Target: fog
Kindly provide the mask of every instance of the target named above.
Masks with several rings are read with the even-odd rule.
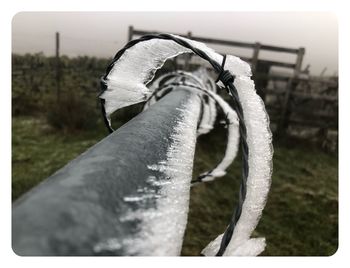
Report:
[[[303,68],[309,63],[311,73],[317,75],[321,73],[323,69],[328,68],[325,74],[332,75],[338,72],[338,28],[336,15],[328,12],[23,12],[15,15],[12,22],[12,52],[20,54],[42,52],[47,55],[53,55],[55,51],[55,31],[60,32],[61,42],[61,54],[72,56],[85,55],[101,57],[111,57],[127,42],[128,30],[129,25],[133,25],[136,29],[178,33],[185,34],[190,30],[194,36],[199,36],[224,39],[247,42],[259,42],[266,44],[296,48],[305,47],[306,51],[303,63]],[[279,59],[294,63],[296,55],[281,54],[262,52],[261,57],[269,59]],[[246,56],[250,56],[252,51],[248,50],[218,46],[214,47],[220,52]]]

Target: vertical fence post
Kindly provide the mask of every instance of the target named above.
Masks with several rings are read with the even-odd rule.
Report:
[[[56,47],[55,46],[56,50],[56,89],[57,101],[61,100],[60,99],[60,50],[60,37],[59,32],[56,32],[55,38],[56,42],[55,41]]]
[[[265,101],[266,89],[265,90],[266,84],[266,80],[268,78],[263,75],[266,73],[261,70],[258,71],[258,59],[261,46],[261,43],[257,42],[254,45],[253,56],[252,54],[251,64],[252,76],[254,81],[256,85],[257,92],[262,99],[264,101]]]
[[[298,51],[295,67],[293,77],[290,78],[287,83],[285,95],[282,108],[281,117],[278,126],[278,130],[277,132],[279,136],[285,135],[286,132],[289,125],[290,113],[291,115],[290,106],[292,92],[296,87],[297,86],[297,82],[298,76],[301,70],[303,58],[305,53],[305,49],[306,48],[300,47]]]
[[[256,41],[254,49],[251,63],[251,67],[253,75],[255,75],[256,67],[257,67],[258,59],[259,54],[261,45],[258,41],[257,43]]]
[[[191,55],[192,54],[189,53],[185,54],[185,65],[184,69],[190,71],[190,65]],[[191,39],[192,35],[192,34],[190,30],[187,34],[187,38]]]
[[[294,74],[295,78],[300,73],[302,65],[303,58],[305,53],[305,48],[301,47],[300,47],[298,52],[295,66]]]
[[[284,99],[282,105],[281,118],[280,116],[279,122],[277,128],[277,136],[279,136],[280,137],[285,135],[289,124],[289,119],[290,111],[289,113],[290,98],[293,85],[293,78],[290,78],[287,83]]]
[[[129,26],[128,35],[128,42],[132,40],[133,34],[134,29],[132,25]]]

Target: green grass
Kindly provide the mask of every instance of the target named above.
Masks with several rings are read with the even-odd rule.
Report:
[[[267,247],[262,255],[331,255],[336,251],[338,242],[338,161],[337,156],[327,154],[314,147],[307,144],[294,142],[288,145],[287,143],[275,144],[274,165],[274,170],[271,189],[268,201],[261,220],[253,235],[266,237]],[[71,133],[57,132],[49,128],[43,119],[28,117],[14,117],[12,124],[12,190],[14,200],[80,154],[105,136],[106,132],[101,123],[101,127],[93,131]],[[228,175],[215,181],[199,185],[191,190],[191,198],[189,220],[183,246],[182,255],[199,255],[200,251],[213,239],[224,231],[232,213],[237,195],[241,169],[239,156],[229,171]],[[197,145],[194,172],[194,176],[215,166],[223,155],[225,147],[225,132],[219,129],[208,135],[200,137]]]
[[[293,142],[289,144],[274,144],[274,169],[272,179],[272,184],[267,204],[260,222],[253,235],[266,237],[267,246],[262,255],[279,256],[329,256],[336,252],[338,245],[338,160],[337,156],[327,154],[316,148],[303,142]],[[224,231],[231,217],[237,195],[241,173],[240,156],[229,170],[228,175],[215,181],[194,187],[191,192],[191,200],[189,218],[189,224],[186,233],[182,253],[184,255],[198,255],[206,245]],[[195,174],[214,166],[223,154],[225,144],[218,139],[226,139],[222,132],[217,131],[200,138],[197,147],[195,166]]]
[[[46,123],[44,119],[29,117],[16,117],[12,119],[12,197],[14,200],[60,168],[90,147],[102,138],[106,132],[100,131],[86,132],[88,133],[80,132],[67,134],[63,132],[57,132],[49,127]]]

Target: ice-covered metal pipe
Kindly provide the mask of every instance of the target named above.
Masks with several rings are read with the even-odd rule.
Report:
[[[185,80],[187,85],[192,85],[196,87],[204,89],[208,91],[216,92],[216,87],[214,81],[208,76],[208,72],[201,68],[194,73],[185,72],[180,70],[163,74],[153,81],[151,83],[149,86],[150,90],[153,92],[150,98],[146,102],[144,106],[144,110],[154,103],[171,89],[173,89],[172,84],[183,83]],[[208,98],[207,94],[203,92],[202,110],[202,114],[200,123],[197,132],[198,136],[209,133],[213,129],[217,114],[215,102],[214,98]]]
[[[152,83],[151,87],[160,86],[159,81],[162,81],[162,87],[152,95],[160,97],[171,88],[171,90],[176,90],[175,84],[181,82],[190,90],[197,91],[202,97],[202,110],[201,119],[197,131],[197,136],[208,133],[213,129],[216,117],[216,104],[221,109],[226,118],[228,132],[227,143],[225,154],[221,162],[213,169],[200,175],[200,181],[209,181],[213,180],[217,177],[223,177],[226,173],[226,169],[233,163],[238,151],[239,137],[238,124],[239,124],[236,112],[229,105],[220,95],[216,94],[216,87],[206,70],[201,68],[192,73],[178,72],[172,72],[161,76]],[[146,102],[151,104],[156,102],[156,97],[152,97]]]
[[[190,185],[196,141],[196,132],[200,111],[200,98],[197,93],[180,87],[175,91],[170,93],[146,111],[137,116],[54,174],[14,203],[12,213],[12,248],[19,255],[141,255],[145,256],[176,255],[180,254],[188,214]]]

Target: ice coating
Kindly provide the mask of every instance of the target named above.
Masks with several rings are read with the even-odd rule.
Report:
[[[99,97],[105,100],[105,109],[108,119],[112,113],[117,110],[124,107],[147,100],[152,94],[152,90],[145,86],[152,80],[157,69],[162,67],[166,60],[177,56],[184,53],[192,53],[192,51],[182,46],[171,40],[157,39],[151,39],[136,44],[125,51],[123,55],[114,64],[106,79],[107,89]],[[250,76],[251,74],[249,65],[237,57],[229,55],[226,60],[226,64],[234,75],[239,75]],[[224,57],[213,50],[202,43],[188,39],[179,36],[173,35],[177,38],[184,39],[193,46],[202,50],[215,60],[219,65]]]
[[[217,114],[216,103],[215,99],[212,98],[214,97],[210,97],[208,101],[208,105],[209,115],[206,121],[204,121],[203,126],[199,126],[198,132],[200,132],[201,128],[205,130],[200,133],[200,134],[204,134],[210,132],[214,127],[214,126],[216,119]],[[216,93],[216,86],[214,82],[210,77],[207,71],[203,68],[199,68],[194,72],[194,76],[199,78],[198,79],[206,82],[204,88],[209,91],[215,93]]]
[[[209,75],[207,71],[201,68],[193,74],[188,72],[182,71],[176,71],[164,74],[160,76],[151,83],[149,87],[152,92],[157,90],[162,87],[158,92],[154,93],[148,100],[144,106],[144,111],[151,105],[155,103],[155,98],[162,96],[163,92],[168,89],[167,85],[174,83],[181,83],[183,79],[186,79],[186,84],[192,85],[198,87],[204,88],[211,91],[216,92],[216,87],[214,81],[211,79],[209,79]],[[208,103],[202,102],[203,111],[201,121],[198,128],[197,132],[197,136],[208,133],[213,129],[217,113],[215,104],[215,100],[209,97]],[[163,85],[160,85],[160,82],[164,81],[166,80]]]
[[[211,98],[209,98],[209,105],[210,117],[208,123],[209,127],[210,125],[212,129],[213,128],[216,120],[217,114],[216,104],[215,100],[214,100]]]
[[[93,249],[95,251],[93,252],[99,253],[105,251],[113,251],[118,250],[122,248],[122,246],[116,238],[113,238],[109,239],[105,240],[107,241],[101,242],[95,245]]]
[[[166,73],[160,76],[156,79],[152,81],[149,87],[152,91],[158,89],[160,85],[160,82],[164,80],[165,78],[169,78],[174,77],[172,78],[185,77],[195,81],[198,84],[203,87],[205,87],[202,80],[201,80],[196,76],[191,73],[183,71],[178,70],[172,72]]]
[[[140,102],[145,101],[152,93],[145,85],[152,80],[157,69],[161,68],[166,60],[183,53],[188,53],[191,51],[170,40],[164,40],[152,39],[147,41],[141,42],[133,46],[125,51],[118,61],[114,63],[113,67],[107,77],[107,89],[101,94],[100,98],[105,99],[105,109],[108,117],[115,111],[123,107]]]
[[[220,106],[226,117],[228,125],[228,135],[226,148],[224,157],[218,165],[212,170],[201,174],[201,180],[205,182],[214,180],[217,177],[221,177],[226,174],[226,170],[232,163],[237,155],[239,142],[239,138],[238,119],[236,113],[227,103],[222,97],[214,92],[215,88],[211,82],[212,80],[206,70],[202,69],[198,69],[194,74],[189,75],[190,78],[196,78],[191,81],[186,81],[186,85],[202,86],[201,90],[185,86],[188,90],[196,91],[203,96],[204,95],[208,96],[208,102],[202,101],[202,106],[203,108],[201,120],[197,132],[197,136],[210,132],[213,128],[216,117],[216,103]],[[170,84],[174,82],[178,82],[181,80],[183,72],[178,72],[179,76],[173,76],[164,83],[164,87],[154,96],[161,96],[163,91],[167,89],[166,85]],[[154,84],[159,85],[157,81],[162,80],[168,76],[164,75],[156,80]],[[155,98],[151,98],[148,102],[150,106],[151,103]],[[201,80],[200,84],[196,83]]]
[[[190,182],[192,178],[193,161],[195,149],[196,137],[196,127],[199,116],[200,108],[200,98],[194,93],[191,98],[185,101],[182,106],[178,108],[181,112],[181,117],[176,124],[174,131],[171,137],[171,143],[168,149],[166,159],[163,161],[148,166],[149,169],[159,171],[162,175],[158,178],[151,176],[147,178],[147,182],[151,185],[156,185],[161,187],[156,197],[156,209],[139,209],[135,211],[130,211],[121,217],[122,221],[134,220],[136,219],[141,221],[140,225],[141,229],[136,236],[112,243],[109,241],[96,245],[97,249],[121,247],[125,249],[128,255],[163,256],[172,256],[179,255],[181,251],[183,236],[186,227],[189,203]],[[145,188],[137,190],[138,196],[133,196],[125,197],[124,202],[142,202],[142,199],[156,194]]]
[[[211,106],[211,110],[215,113],[212,117],[214,117],[214,121],[208,123],[211,126],[213,126],[215,122],[216,112],[216,107],[215,102],[219,105],[226,117],[226,121],[228,125],[228,135],[226,148],[224,157],[220,163],[213,170],[200,174],[202,181],[211,181],[218,177],[223,177],[226,173],[226,169],[231,165],[234,160],[236,156],[238,151],[239,139],[238,118],[236,113],[220,95],[216,94],[216,87],[212,84],[213,80],[209,76],[208,72],[204,68],[200,68],[194,72],[194,75],[200,78],[201,80],[206,81],[206,87],[202,91],[209,96],[209,105]]]
[[[246,197],[242,207],[242,213],[235,227],[231,240],[226,249],[223,255],[248,255],[255,256],[261,253],[265,247],[265,240],[262,238],[249,238],[258,223],[265,205],[271,182],[273,149],[272,148],[272,135],[269,126],[269,119],[262,101],[260,97],[256,94],[253,81],[249,77],[241,76],[237,76],[234,83],[238,93],[243,109],[247,131],[247,140],[249,148],[249,175],[247,181],[247,188]],[[205,256],[213,256],[218,252],[221,239],[219,236],[206,247],[202,252]]]
[[[224,157],[222,160],[212,171],[204,173],[200,175],[208,175],[201,180],[203,181],[210,181],[217,177],[223,177],[226,173],[226,169],[231,165],[235,158],[237,154],[239,145],[239,137],[238,118],[236,112],[218,95],[214,93],[208,92],[212,97],[218,104],[226,115],[228,126],[228,132],[227,143]]]
[[[211,97],[207,96],[207,99],[201,103],[203,103],[203,112],[201,121],[197,131],[197,136],[201,136],[200,135],[209,133],[214,127],[215,122],[217,114],[216,106],[215,102],[216,104],[215,98],[214,100],[212,96]],[[203,68],[201,68],[194,72],[194,77],[198,77],[197,79],[201,81],[205,81],[201,87],[204,91],[202,92],[206,95],[208,95],[207,90],[208,91],[215,93],[216,91],[216,87],[213,81],[209,76],[208,72]]]
[[[226,59],[225,68],[226,69],[230,70],[233,75],[238,76],[251,76],[251,69],[248,63],[247,63],[243,61],[238,57],[231,55],[227,55]],[[189,43],[194,47],[202,50],[203,51],[219,64],[221,65],[223,58],[223,56],[219,54],[212,49],[207,46],[203,43],[196,41],[188,39],[187,38],[174,35],[178,38],[185,40]]]
[[[214,121],[211,120],[211,107],[209,104],[209,100],[208,103],[203,102],[202,109],[202,116],[201,121],[198,128],[197,132],[197,136],[208,133],[213,129],[213,124],[209,124]]]
[[[147,109],[156,102],[156,99],[162,96],[164,91],[166,91],[170,86],[169,84],[176,82],[180,83],[182,78],[185,77],[188,79],[193,80],[192,83],[194,82],[204,87],[204,85],[200,79],[190,73],[183,71],[178,71],[180,70],[172,72],[163,74],[156,79],[154,80],[148,85],[149,89],[152,93],[152,94],[148,99],[145,104],[143,108],[143,111]],[[160,84],[160,83],[165,80],[165,83],[161,85]]]
[[[235,248],[231,247],[226,248],[224,255],[225,256],[256,256],[263,252],[266,246],[266,243],[265,238],[252,238],[248,240],[247,240]],[[221,234],[205,248],[201,253],[207,256],[215,256],[220,246],[223,235],[224,234]]]
[[[183,79],[186,79],[186,84],[191,85],[198,87],[205,88],[208,90],[216,90],[215,83],[213,86],[212,80],[208,81],[208,83],[204,83],[205,80],[198,77],[190,73],[183,71],[175,71],[160,76],[151,83],[149,87],[153,93],[151,97],[148,99],[143,108],[145,110],[155,103],[157,98],[161,97],[166,90],[168,90],[172,83],[180,83],[181,85]],[[209,97],[208,103],[203,101],[203,108],[201,120],[197,132],[197,136],[208,133],[213,129],[216,117],[217,112],[216,111],[215,100]],[[164,84],[160,85],[160,82],[164,81],[165,80]],[[207,71],[205,75],[208,75]],[[161,87],[161,89],[158,88]]]
[[[231,241],[223,255],[257,255],[265,248],[265,242],[263,238],[250,238],[250,237],[258,222],[265,204],[271,181],[273,151],[269,126],[269,120],[262,101],[255,91],[254,84],[250,78],[251,74],[249,65],[235,56],[227,55],[225,69],[230,71],[235,77],[235,84],[242,105],[247,129],[247,140],[249,148],[249,175],[247,181],[247,189],[246,198],[243,204],[241,216],[237,223]],[[180,54],[189,52],[189,50],[182,47],[173,41],[167,40],[155,39],[139,43],[127,50],[125,54],[115,64],[107,78],[107,90],[100,97],[105,100],[105,105],[107,116],[119,108],[146,100],[153,92],[145,86],[153,77],[155,71],[162,66],[165,60]],[[176,36],[178,38],[184,39],[195,47],[201,49],[220,65],[223,57],[203,44],[182,37]],[[209,256],[217,253],[221,239],[218,237],[203,250],[204,254]],[[222,86],[221,82],[217,83]]]
[[[162,97],[164,92],[169,89],[169,86],[167,86],[157,91],[154,91],[152,95],[145,103],[143,109],[143,111],[147,110],[150,106],[157,102],[157,99],[160,97]]]

